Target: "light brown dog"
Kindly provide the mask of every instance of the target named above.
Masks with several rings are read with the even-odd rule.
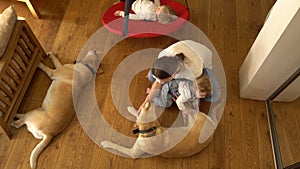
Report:
[[[12,123],[12,126],[18,128],[25,124],[27,125],[28,130],[32,133],[35,138],[43,140],[33,149],[30,158],[30,165],[32,169],[36,168],[37,159],[40,154],[43,150],[57,134],[64,130],[69,123],[72,118],[74,114],[73,98],[76,103],[76,96],[71,95],[74,90],[78,91],[94,77],[98,69],[99,63],[99,59],[96,55],[96,51],[89,51],[86,56],[79,61],[75,64],[68,64],[62,65],[57,58],[56,58],[51,54],[48,55],[54,64],[55,69],[50,68],[41,63],[39,64],[39,68],[42,70],[53,80],[49,88],[42,104],[41,108],[33,110],[25,114],[18,114],[15,116],[19,119]]]
[[[128,111],[133,115],[137,116],[137,124],[139,128],[135,132],[139,134],[134,144],[131,148],[127,148],[109,141],[102,141],[101,143],[104,148],[112,149],[119,152],[132,158],[139,158],[145,155],[158,155],[166,157],[181,157],[190,156],[197,153],[205,148],[209,144],[212,139],[214,131],[217,125],[217,122],[209,117],[205,114],[197,111],[191,111],[189,115],[188,125],[183,127],[174,127],[166,128],[161,126],[157,119],[155,107],[153,103],[148,102],[142,110],[138,116],[137,111],[134,107],[128,107]]]

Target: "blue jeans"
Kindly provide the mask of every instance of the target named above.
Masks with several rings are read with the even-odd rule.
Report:
[[[163,107],[169,107],[171,106],[173,101],[172,100],[172,96],[168,94],[169,89],[168,86],[169,85],[163,85],[163,86],[160,92],[159,91],[159,95],[154,98],[153,101],[156,106]],[[152,74],[151,68],[148,73],[148,77],[149,81],[153,83],[156,79],[153,76],[153,72]]]
[[[172,99],[172,95],[171,95],[168,93],[169,91],[170,90],[168,85],[163,85],[161,91],[160,90],[159,95],[154,98],[153,99],[154,104],[157,106],[166,108],[171,106],[173,101]]]

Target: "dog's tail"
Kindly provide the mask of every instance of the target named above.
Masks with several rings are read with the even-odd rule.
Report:
[[[31,169],[35,169],[36,168],[37,160],[40,154],[51,141],[53,137],[47,136],[43,136],[43,139],[42,140],[33,150],[30,157],[30,163]]]

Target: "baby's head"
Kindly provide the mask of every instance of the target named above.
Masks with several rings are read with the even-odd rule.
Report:
[[[156,13],[158,20],[159,23],[166,24],[171,22],[176,19],[177,19],[177,14],[170,6],[164,5],[162,5],[158,7],[157,6]]]
[[[200,77],[196,79],[196,82],[198,90],[196,92],[196,96],[199,98],[204,98],[208,96],[211,96],[213,91],[209,76],[207,75],[201,75]]]

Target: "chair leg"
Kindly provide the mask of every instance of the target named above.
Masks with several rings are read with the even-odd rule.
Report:
[[[30,1],[32,0],[19,0],[17,1],[24,2],[25,2],[30,11],[34,17],[38,19],[41,18],[41,15],[39,11],[35,5]]]
[[[6,125],[2,119],[0,119],[0,130],[9,138],[7,139],[11,139],[12,138],[12,134],[10,130],[9,126]]]

